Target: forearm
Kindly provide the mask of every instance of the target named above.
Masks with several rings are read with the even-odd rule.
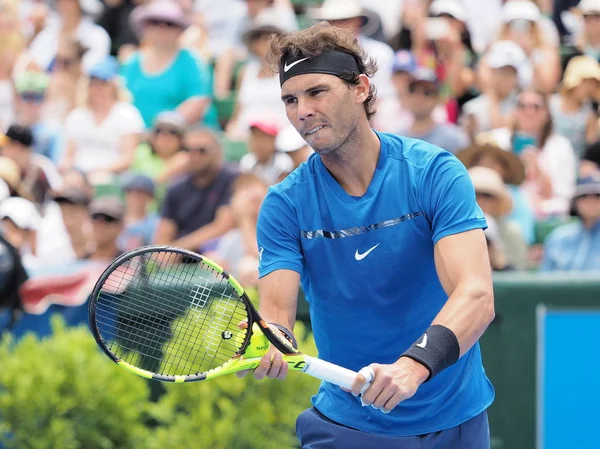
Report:
[[[260,313],[265,321],[283,326],[292,331],[296,320],[297,302],[300,276],[296,271],[283,270],[277,270],[261,278],[258,285],[260,304]]]
[[[433,321],[432,325],[438,324],[446,327],[454,333],[458,341],[460,348],[460,356],[464,355],[478,340],[483,334],[493,319],[495,314],[494,310],[493,293],[491,286],[481,285],[469,285],[461,286],[459,285],[451,295],[445,305]]]
[[[259,253],[258,251],[256,231],[256,224],[254,220],[244,217],[239,222],[238,226],[241,232],[243,239],[244,254],[258,257]]]
[[[193,124],[199,121],[203,118],[207,108],[210,103],[209,99],[201,97],[195,97],[187,100],[180,105],[177,110],[183,117],[188,124]]]
[[[216,219],[212,222],[172,242],[173,246],[195,251],[210,240],[221,236],[226,232],[232,228],[232,224],[230,220],[221,219],[221,220]]]

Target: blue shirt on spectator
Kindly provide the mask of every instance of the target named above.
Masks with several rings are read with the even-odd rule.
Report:
[[[542,262],[540,266],[540,271],[585,271],[600,270],[600,219],[592,228],[588,229],[583,226],[582,222],[571,223],[560,227],[553,231],[547,238],[544,245],[544,254]]]
[[[47,157],[53,162],[58,165],[61,160],[62,154],[61,140],[59,131],[57,128],[42,122],[39,122],[30,127],[34,138],[34,142],[32,148],[37,153]]]
[[[513,203],[513,208],[511,213],[509,214],[508,219],[517,223],[521,231],[523,237],[528,245],[532,245],[535,240],[535,217],[531,206],[521,190],[520,190],[518,186],[511,185],[507,185],[511,195]]]
[[[139,110],[147,128],[151,128],[154,118],[161,112],[174,110],[187,100],[194,97],[205,97],[210,98],[212,94],[212,76],[208,66],[186,49],[181,49],[170,66],[160,73],[156,74],[147,74],[142,67],[142,55],[138,51],[123,65],[122,74],[125,79],[127,88],[133,96],[133,103]],[[205,114],[203,124],[212,128],[218,128],[218,117],[214,105],[210,104]]]
[[[148,215],[142,220],[127,225],[119,237],[117,243],[120,250],[125,252],[133,249],[153,243],[154,237],[159,220],[159,214],[153,213]]]

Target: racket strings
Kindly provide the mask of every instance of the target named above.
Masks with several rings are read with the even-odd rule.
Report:
[[[239,328],[239,323],[248,318],[248,311],[236,291],[221,274],[208,265],[186,257],[174,251],[159,251],[135,256],[116,268],[106,279],[97,299],[96,320],[101,335],[108,349],[115,355],[134,366],[163,375],[191,375],[205,372],[224,364],[240,351],[248,330]]]

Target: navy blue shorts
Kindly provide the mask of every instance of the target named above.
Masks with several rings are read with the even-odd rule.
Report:
[[[458,426],[450,429],[418,436],[400,437],[384,436],[366,433],[337,423],[327,418],[313,407],[300,414],[296,422],[296,432],[303,449],[368,449],[372,448],[383,449],[490,449],[490,434],[487,413],[486,411]]]

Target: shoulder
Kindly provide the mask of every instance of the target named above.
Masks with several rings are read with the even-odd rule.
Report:
[[[423,168],[429,165],[438,157],[446,155],[452,156],[446,150],[419,139],[412,138],[386,133],[377,133],[382,143],[382,150],[387,151],[390,158],[404,161],[410,165],[419,168]]]
[[[574,222],[559,227],[554,230],[547,236],[545,246],[550,246],[563,244],[567,244],[571,242],[577,238],[581,233],[583,229],[580,222]]]
[[[141,60],[141,55],[140,51],[135,51],[127,60],[123,62],[122,67],[122,74],[126,74],[131,70],[140,66]]]
[[[79,107],[74,109],[68,113],[65,119],[65,127],[69,128],[70,127],[77,126],[82,124],[82,122],[87,122],[90,117],[90,112],[87,108]]]
[[[554,152],[560,152],[564,155],[572,155],[574,158],[575,156],[574,150],[571,143],[568,138],[556,133],[554,133],[549,136],[544,146],[544,151],[550,150]]]
[[[182,47],[179,52],[177,56],[177,62],[182,65],[188,66],[203,67],[205,66],[205,62],[191,51]]]
[[[192,184],[192,180],[191,175],[186,175],[175,180],[168,186],[167,193],[170,197],[172,195],[176,197],[178,193],[186,189],[190,185]]]
[[[222,168],[219,176],[227,182],[230,183],[234,181],[239,176],[240,172],[239,168],[233,165],[229,164],[224,164]]]
[[[284,196],[289,198],[294,195],[297,189],[308,184],[312,185],[314,179],[318,170],[317,166],[320,157],[317,153],[313,153],[306,162],[303,163],[280,182],[270,187],[269,192],[270,196]],[[308,190],[302,190],[306,192]]]

